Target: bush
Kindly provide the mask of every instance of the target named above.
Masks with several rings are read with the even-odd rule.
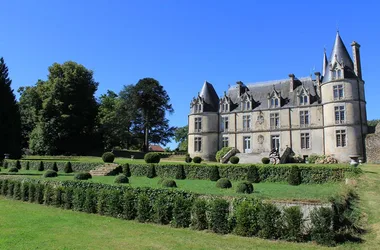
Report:
[[[155,168],[155,165],[153,164],[149,164],[148,168],[147,177],[150,178],[155,178],[157,176]]]
[[[21,198],[21,182],[16,181],[14,184],[13,195],[13,199],[18,200],[22,199]]]
[[[232,164],[238,164],[240,159],[238,158],[240,157],[234,156],[233,156],[229,159]]]
[[[103,162],[108,163],[113,163],[115,158],[115,155],[111,152],[105,152],[102,156],[102,158]]]
[[[219,179],[216,183],[216,187],[225,189],[227,188],[231,188],[232,186],[232,184],[229,179],[225,178],[223,178]]]
[[[84,209],[84,205],[86,197],[86,194],[83,189],[79,188],[75,188],[73,191],[73,199],[72,203],[73,207],[73,210],[78,211],[83,211]]]
[[[174,178],[181,180],[185,179],[186,177],[183,165],[178,165],[177,170],[176,177]]]
[[[256,235],[259,230],[258,223],[258,213],[260,209],[260,205],[258,201],[256,200],[246,200],[241,203],[238,207],[236,211],[236,226],[235,230],[236,234],[243,236],[252,236]]]
[[[39,204],[43,204],[44,192],[44,185],[40,183],[37,183],[35,186],[35,195],[34,202],[38,203]]]
[[[321,207],[321,208],[315,209],[311,211],[311,225],[312,225],[310,233],[311,237],[311,239],[319,244],[324,245],[331,246],[335,245],[335,233],[332,227],[332,223],[333,215],[331,208]]]
[[[64,194],[65,188],[61,187],[56,187],[55,190],[53,200],[53,205],[55,205],[57,207],[63,207],[64,203]]]
[[[259,228],[258,236],[262,238],[271,239],[275,239],[279,238],[281,231],[281,212],[277,207],[276,205],[269,203],[263,203],[258,215],[258,223],[260,230]]]
[[[28,170],[30,169],[30,164],[28,160],[26,163],[26,165],[25,169]]]
[[[38,168],[38,171],[44,171],[44,165],[43,161],[40,161]]]
[[[159,163],[160,161],[160,154],[156,152],[152,152],[145,154],[144,159],[146,163]]]
[[[44,195],[43,197],[44,205],[52,205],[53,201],[54,191],[52,187],[53,186],[47,185],[44,189]]]
[[[170,179],[165,179],[162,181],[162,185],[163,187],[176,188],[177,186],[175,181]]]
[[[219,170],[217,166],[212,166],[210,169],[209,177],[211,181],[216,181],[220,179]]]
[[[131,177],[131,173],[129,164],[127,163],[123,165],[122,168],[122,173],[127,177]]]
[[[135,203],[136,198],[134,194],[133,193],[128,191],[124,193],[122,203],[122,218],[127,220],[131,220],[135,219],[137,215],[136,206],[136,201]]]
[[[302,232],[304,231],[304,225],[303,214],[298,206],[293,206],[284,209],[283,220],[283,238],[288,241],[292,241],[299,242],[303,240],[303,236]]]
[[[53,164],[52,170],[56,172],[58,172],[58,169],[57,164],[55,161]]]
[[[193,162],[197,164],[198,164],[202,162],[202,158],[197,156],[196,155],[193,159]]]
[[[258,169],[258,167],[254,165],[253,166],[249,166],[248,168],[247,175],[247,181],[248,181],[252,183],[259,183],[260,181],[260,177]]]
[[[16,163],[16,168],[20,170],[21,168],[21,164],[19,160],[17,160]]]
[[[215,157],[217,162],[220,162],[220,159],[232,149],[232,147],[223,147],[222,149],[217,152]]]
[[[262,159],[262,163],[265,164],[269,164],[270,163],[270,159],[267,157],[263,157]]]
[[[173,219],[172,224],[175,227],[189,227],[191,220],[191,201],[180,196],[176,196],[174,199],[173,215]]]
[[[65,165],[64,170],[65,173],[72,173],[73,171],[71,162],[67,162]]]
[[[30,203],[34,203],[35,202],[36,192],[36,185],[33,183],[29,183],[29,189],[28,200]]]
[[[3,163],[3,168],[6,169],[8,168],[8,163],[9,162],[5,161]]]
[[[322,157],[320,155],[312,154],[310,156],[309,155],[307,159],[308,161],[308,162],[313,164]]]
[[[63,205],[64,209],[72,209],[73,196],[73,192],[74,192],[73,188],[72,188],[68,187],[70,188],[65,188],[65,191],[63,197]]]
[[[43,175],[43,177],[47,178],[56,177],[58,176],[57,172],[53,170],[47,170]]]
[[[18,172],[19,169],[15,167],[13,167],[9,169],[8,172]]]
[[[288,178],[288,183],[291,185],[300,185],[302,180],[301,177],[301,173],[299,167],[294,165],[294,166],[291,167],[290,172]]]
[[[91,174],[87,172],[83,172],[75,174],[74,179],[77,180],[87,180],[92,178]]]
[[[87,189],[85,193],[85,199],[83,205],[83,211],[89,213],[96,213],[97,203],[97,193],[92,189]]]
[[[125,183],[129,183],[129,180],[127,176],[123,174],[118,175],[115,179],[114,182],[115,183],[117,183],[121,184]]]
[[[159,195],[156,199],[153,206],[154,218],[155,222],[159,224],[167,224],[170,222],[172,215],[172,208],[166,196],[164,195]]]
[[[249,194],[253,193],[254,188],[253,187],[252,183],[251,183],[247,181],[243,182],[242,182],[237,185],[236,192],[239,193],[244,193]]]
[[[29,197],[29,183],[25,182],[23,182],[21,188],[21,200],[24,201],[28,201]]]
[[[147,195],[143,194],[141,196],[140,194],[138,198],[137,209],[137,220],[142,223],[147,222],[150,220],[151,211],[151,207],[149,198]]]
[[[185,161],[187,163],[191,163],[192,161],[192,159],[189,154],[186,154]]]
[[[213,232],[221,234],[225,234],[229,233],[229,225],[228,221],[229,209],[229,204],[226,200],[218,198],[211,202],[210,209],[210,220],[211,228]]]
[[[191,227],[194,229],[199,230],[203,230],[208,228],[208,223],[206,214],[207,208],[207,202],[204,200],[199,198],[195,200],[191,209],[191,215],[192,213],[191,220]]]

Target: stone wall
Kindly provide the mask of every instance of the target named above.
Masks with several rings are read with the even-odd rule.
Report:
[[[375,163],[380,164],[380,123],[378,123],[375,129],[375,133],[367,135],[365,140],[366,142],[366,152],[367,162],[370,163]]]

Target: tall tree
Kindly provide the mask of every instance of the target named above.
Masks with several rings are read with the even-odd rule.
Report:
[[[20,140],[21,136],[21,129],[20,114],[19,110],[11,85],[12,82],[8,74],[8,68],[5,63],[3,58],[0,58],[0,158],[4,157],[4,153],[9,153],[11,157],[16,158],[20,157],[21,153],[21,144]]]
[[[179,143],[178,148],[181,151],[186,151],[187,153],[188,147],[188,125],[185,125],[187,126],[180,127],[175,130],[175,132],[174,137],[175,141]]]

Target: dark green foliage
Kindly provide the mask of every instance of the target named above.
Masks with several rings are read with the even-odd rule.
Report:
[[[13,195],[13,199],[18,200],[22,199],[21,198],[21,183],[17,181],[14,184]]]
[[[248,182],[249,181],[246,181],[239,183],[236,188],[236,192],[239,193],[243,193],[250,194],[252,193],[254,189],[252,183]]]
[[[52,170],[47,170],[43,175],[43,177],[48,178],[57,177],[58,175],[56,171]]]
[[[191,220],[191,201],[182,197],[178,196],[177,195],[174,199],[173,215],[173,219],[172,224],[175,227],[189,227]]]
[[[66,190],[62,187],[56,187],[54,190],[53,203],[51,204],[57,207],[64,207],[64,190]]]
[[[20,170],[21,168],[21,164],[19,160],[17,160],[16,163],[16,168]]]
[[[186,154],[185,161],[187,163],[191,163],[192,161],[192,159],[189,154]]]
[[[162,182],[162,186],[165,187],[172,188],[176,188],[177,186],[175,181],[171,179],[164,179]]]
[[[52,205],[54,201],[54,190],[51,185],[46,185],[46,187],[44,189],[44,193],[43,200],[45,205]]]
[[[83,211],[89,213],[96,213],[97,203],[97,198],[96,191],[92,189],[87,189],[85,192],[85,198],[83,206]]]
[[[65,173],[72,173],[73,171],[71,162],[67,162],[65,165],[64,170]]]
[[[28,160],[26,163],[25,170],[29,170],[30,168],[30,164]]]
[[[111,152],[105,152],[102,156],[102,158],[103,162],[108,163],[113,163],[115,158],[115,155]]]
[[[150,220],[151,216],[151,206],[149,198],[147,195],[141,195],[138,197],[137,212],[137,220],[142,223],[147,222]]]
[[[197,164],[200,164],[202,162],[202,158],[197,156],[196,155],[193,159],[193,162]]]
[[[64,189],[66,190],[65,191],[63,196],[63,200],[64,204],[63,205],[64,209],[72,209],[73,205],[73,201],[74,189],[69,187]]]
[[[11,198],[13,197],[14,187],[14,182],[15,181],[11,180],[8,182],[7,193],[7,197]]]
[[[29,197],[29,183],[25,182],[23,182],[21,186],[21,200],[24,201],[28,201]]]
[[[131,177],[131,173],[129,164],[127,163],[122,166],[122,171],[125,176],[130,177]]]
[[[258,215],[258,221],[259,229],[258,236],[262,238],[271,239],[276,239],[280,237],[281,229],[281,212],[274,204],[268,203],[263,203]]]
[[[36,186],[35,184],[31,182],[30,184],[29,182],[29,188],[28,201],[32,203],[35,202],[36,194]]]
[[[8,189],[8,184],[9,180],[6,179],[2,181],[1,194],[5,196],[7,195]]]
[[[13,167],[9,169],[8,172],[18,172],[18,168],[14,167]]]
[[[234,156],[233,156],[229,159],[232,164],[238,164],[240,159],[238,158],[240,157]]]
[[[77,180],[87,180],[93,177],[90,175],[92,174],[85,172],[81,173],[78,173],[74,175],[74,179]]]
[[[53,164],[52,170],[56,172],[58,172],[58,169],[57,164],[55,161]]]
[[[260,177],[258,169],[258,167],[254,165],[248,167],[247,177],[247,181],[251,182],[252,183],[259,183],[260,181]]]
[[[153,205],[153,211],[154,221],[159,224],[169,224],[171,220],[172,214],[172,208],[169,202],[168,201],[167,197],[163,195],[159,195],[158,198],[157,196]]]
[[[153,164],[149,164],[148,168],[147,177],[150,178],[155,178],[157,176],[155,168],[155,165]]]
[[[263,157],[262,159],[262,163],[265,164],[269,164],[270,163],[270,159],[267,157]]]
[[[104,215],[107,214],[108,210],[108,204],[107,206],[108,201],[108,197],[109,193],[108,190],[102,189],[101,189],[98,195],[97,207],[97,211],[100,215]]]
[[[135,219],[137,215],[136,205],[136,199],[135,195],[131,192],[130,193],[129,191],[124,193],[122,203],[122,218],[127,220],[131,220]]]
[[[211,202],[210,207],[210,218],[211,230],[216,233],[222,234],[226,234],[229,233],[229,225],[228,221],[229,209],[229,204],[226,200],[218,198]]]
[[[35,186],[35,195],[34,202],[35,202],[39,204],[43,204],[44,192],[44,188],[45,188],[43,184],[39,183],[38,182]]]
[[[215,157],[217,162],[220,162],[220,159],[229,152],[232,148],[233,147],[223,147],[222,149],[217,152]]]
[[[121,174],[117,176],[114,181],[116,183],[122,184],[125,183],[129,183],[129,180],[127,176],[123,174]]]
[[[229,179],[226,178],[223,178],[219,179],[216,183],[216,187],[225,189],[226,188],[231,188],[232,186],[232,184]]]
[[[199,230],[203,230],[208,228],[208,222],[206,212],[207,214],[207,202],[204,200],[199,198],[195,200],[191,209],[192,218],[191,219],[191,227],[194,229]]]
[[[8,161],[4,161],[3,165],[4,169],[7,169],[8,167]]]
[[[220,179],[219,171],[217,166],[213,166],[210,168],[209,179],[212,181],[216,181]]]
[[[288,183],[291,185],[300,185],[302,180],[301,177],[301,173],[299,167],[294,165],[294,166],[291,167],[290,172],[288,178]]]
[[[73,191],[73,201],[72,199],[73,210],[78,211],[84,211],[84,205],[86,198],[86,194],[83,189],[77,188],[76,187]]]
[[[38,168],[38,171],[44,171],[44,165],[43,161],[40,161]]]
[[[235,233],[242,236],[253,236],[257,234],[259,230],[258,220],[258,216],[260,209],[260,205],[261,205],[258,201],[254,200],[247,200],[239,204],[237,209],[236,212],[236,224]]]
[[[283,231],[282,238],[288,241],[292,241],[299,242],[303,240],[303,235],[304,225],[303,214],[298,206],[293,206],[284,209],[283,218]]]
[[[319,244],[324,245],[331,246],[335,245],[335,233],[333,229],[332,224],[333,214],[331,208],[322,207],[321,208],[315,209],[312,211],[310,216],[311,218],[311,224],[312,224],[310,233],[311,237],[311,239]]]
[[[145,154],[144,159],[146,163],[159,163],[160,161],[160,154],[155,152],[152,152]]]
[[[179,180],[187,179],[186,178],[186,176],[183,165],[178,165],[177,170],[176,176],[175,178]]]

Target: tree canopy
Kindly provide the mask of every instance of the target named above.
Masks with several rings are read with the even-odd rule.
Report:
[[[175,131],[174,137],[175,141],[179,143],[178,148],[181,151],[186,151],[187,153],[188,147],[188,125],[182,127],[178,127]]]

